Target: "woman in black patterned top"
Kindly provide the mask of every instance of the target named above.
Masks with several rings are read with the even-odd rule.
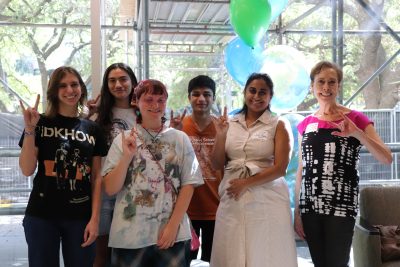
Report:
[[[302,153],[302,157],[299,161],[296,184],[295,230],[299,236],[307,241],[313,262],[316,267],[343,267],[348,266],[353,230],[358,209],[358,188],[359,178],[357,169],[360,148],[364,145],[373,156],[380,162],[384,164],[391,164],[392,160],[391,152],[378,135],[371,120],[362,113],[348,108],[337,103],[336,98],[339,92],[343,74],[341,70],[336,64],[326,61],[322,61],[315,65],[310,74],[311,82],[311,89],[319,104],[319,109],[313,114],[307,117],[297,126],[299,133],[299,149]]]

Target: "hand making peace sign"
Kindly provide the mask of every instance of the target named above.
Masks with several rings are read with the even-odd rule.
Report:
[[[183,120],[186,115],[187,110],[185,109],[181,116],[178,114],[175,118],[173,115],[173,111],[171,108],[170,123],[170,127],[174,128],[178,130],[182,130],[183,126],[182,121],[183,123]]]
[[[22,101],[21,99],[20,101],[20,105],[22,112],[24,118],[25,128],[35,128],[39,120],[40,116],[39,112],[37,111],[40,100],[40,94],[38,94],[36,100],[35,105],[32,107],[28,106],[26,109]]]
[[[226,136],[227,132],[229,128],[229,125],[227,113],[227,107],[225,106],[224,108],[223,115],[218,118],[213,120],[217,134],[217,135]]]

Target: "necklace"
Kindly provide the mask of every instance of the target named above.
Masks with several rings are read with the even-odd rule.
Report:
[[[142,126],[142,127],[148,134],[148,136],[149,134],[151,138],[151,142],[154,143],[155,143],[157,138],[163,129],[163,126],[161,126],[161,127],[155,135],[152,134],[148,131],[150,130],[148,130]]]
[[[321,111],[317,111],[315,114],[318,116],[334,116],[338,114],[340,113],[337,111],[329,112]]]

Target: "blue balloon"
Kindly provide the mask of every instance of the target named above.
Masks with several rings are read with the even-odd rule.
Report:
[[[253,49],[247,45],[238,37],[229,42],[226,47],[224,51],[224,56],[225,66],[228,72],[234,80],[242,86],[244,86],[246,82],[249,75],[254,72],[258,72],[261,68],[263,64],[262,53],[263,52],[261,47],[257,46]]]
[[[297,114],[293,113],[289,113],[282,116],[288,120],[291,126],[291,128],[294,140],[293,148],[292,152],[291,159],[287,168],[287,172],[286,173],[285,178],[289,187],[291,207],[294,208],[295,191],[296,175],[297,170],[298,166],[298,160],[301,155],[299,153],[298,146],[299,148],[298,141],[298,133],[297,126],[304,118],[304,116]]]
[[[310,82],[308,68],[306,64],[306,60],[302,53],[291,47],[283,45],[278,45],[267,49],[263,54],[264,63],[260,71],[269,74],[274,83],[274,95],[271,101],[271,110],[278,113],[287,112],[296,108],[305,98],[309,91]]]
[[[272,22],[276,20],[277,18],[282,12],[286,7],[288,3],[288,0],[269,0],[269,2],[271,6],[271,16],[270,21]]]
[[[239,113],[239,112],[241,109],[242,108],[237,108],[233,110],[228,113],[228,117],[232,117]]]

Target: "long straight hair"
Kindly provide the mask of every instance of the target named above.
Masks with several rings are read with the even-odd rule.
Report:
[[[129,102],[132,98],[134,88],[137,86],[137,79],[133,71],[127,64],[121,63],[114,63],[107,68],[104,74],[102,84],[101,93],[100,104],[98,108],[98,115],[96,120],[99,124],[103,130],[107,141],[111,141],[111,133],[113,114],[112,109],[115,104],[115,97],[110,93],[110,89],[108,85],[108,77],[111,71],[117,69],[121,69],[127,73],[131,81],[132,87],[131,92],[127,101]]]

